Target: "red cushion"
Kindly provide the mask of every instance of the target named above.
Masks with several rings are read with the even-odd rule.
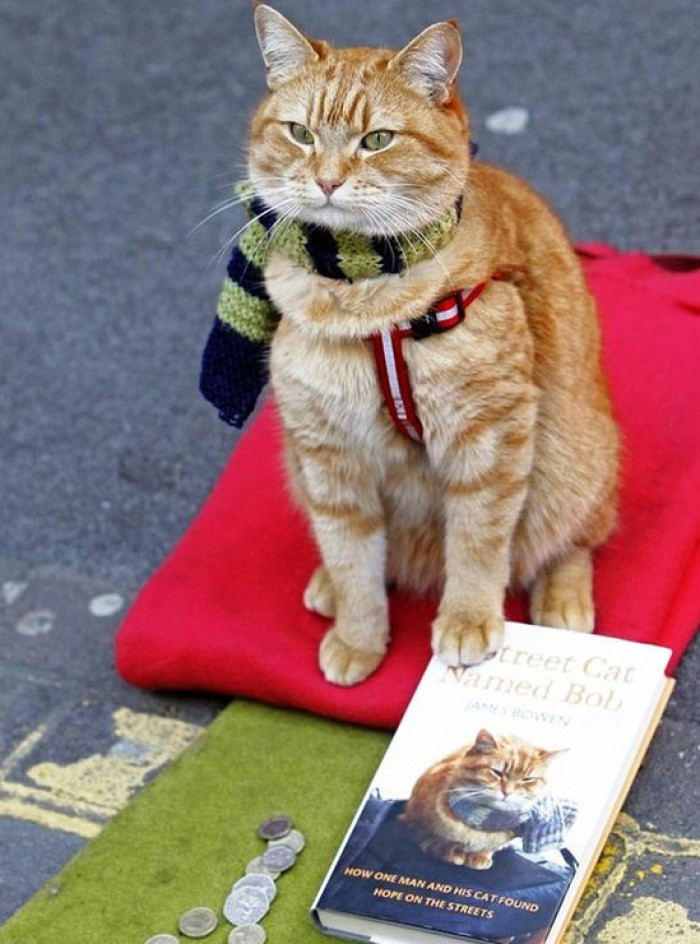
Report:
[[[301,513],[292,506],[285,489],[280,453],[279,420],[269,403],[239,444],[206,504],[174,551],[141,591],[117,637],[117,667],[127,681],[146,688],[201,690],[246,696],[366,724],[391,727],[398,722],[429,656],[429,626],[436,605],[397,593],[391,599],[392,644],[384,664],[370,679],[355,688],[343,689],[325,682],[317,666],[317,649],[329,622],[303,609],[302,592],[319,558]],[[597,632],[671,647],[676,661],[691,639],[700,616],[700,259],[654,260],[639,254],[619,254],[605,246],[584,246],[580,251],[602,314],[605,362],[624,439],[620,527],[596,558]],[[509,601],[510,618],[526,619],[522,601]]]

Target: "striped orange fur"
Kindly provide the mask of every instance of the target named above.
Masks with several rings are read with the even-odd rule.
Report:
[[[453,21],[432,25],[399,52],[370,48],[337,49],[306,37],[271,7],[258,5],[255,20],[271,89],[252,118],[248,175],[265,202],[291,218],[366,234],[416,233],[463,195],[463,214],[453,237],[440,251],[399,274],[349,282],[320,278],[273,251],[265,271],[267,292],[283,316],[271,348],[271,375],[284,429],[289,480],[312,525],[323,562],[306,589],[305,605],[335,620],[320,649],[320,666],[328,679],[344,686],[360,681],[378,667],[389,643],[386,583],[442,594],[431,638],[435,653],[449,665],[478,662],[496,649],[502,640],[504,591],[510,582],[529,587],[534,621],[591,632],[594,624],[591,551],[607,538],[615,524],[619,439],[600,365],[598,319],[579,264],[560,222],[539,196],[514,175],[470,158],[468,117],[455,86],[462,53],[460,34]],[[424,433],[422,445],[407,440],[394,427],[383,404],[368,336],[400,320],[422,315],[438,297],[489,278],[496,271],[502,273],[471,306],[466,321],[445,334],[403,345]],[[389,144],[370,150],[366,136],[375,131],[391,131]]]
[[[488,830],[467,825],[453,811],[448,799],[461,791],[476,797],[487,807],[497,803],[526,811],[546,789],[549,763],[558,752],[544,750],[514,736],[494,737],[489,731],[481,730],[473,743],[456,751],[429,767],[415,783],[402,817],[423,851],[443,861],[476,869],[488,869],[492,864],[492,854],[509,843],[517,836],[515,830],[505,828]]]

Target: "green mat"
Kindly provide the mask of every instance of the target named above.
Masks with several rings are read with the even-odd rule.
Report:
[[[140,944],[157,932],[177,933],[178,916],[193,905],[208,905],[219,913],[233,881],[243,875],[245,865],[265,847],[256,834],[257,825],[272,812],[287,812],[307,837],[307,846],[294,869],[279,878],[278,895],[263,923],[272,944],[302,944],[329,939],[313,928],[307,913],[310,904],[390,739],[386,734],[332,722],[301,713],[237,701],[221,714],[202,738],[122,812],[72,862],[0,930],[0,944]],[[231,926],[222,918],[218,929],[205,939],[209,944],[225,944]]]

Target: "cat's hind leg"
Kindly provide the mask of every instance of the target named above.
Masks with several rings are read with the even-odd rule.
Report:
[[[336,606],[335,591],[329,573],[324,565],[320,565],[314,572],[304,592],[303,601],[305,608],[327,618],[335,617],[336,612]]]
[[[582,632],[592,632],[594,628],[594,608],[592,582],[593,582],[591,553],[589,548],[576,548],[570,553],[545,567],[537,577],[530,593],[530,614],[534,623],[547,626],[570,629]]]

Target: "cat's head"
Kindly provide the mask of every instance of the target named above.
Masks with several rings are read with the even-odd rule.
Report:
[[[336,229],[347,229],[368,234],[394,235],[424,227],[456,202],[464,187],[469,163],[468,122],[454,84],[462,56],[462,43],[456,22],[441,22],[429,27],[398,53],[386,49],[356,48],[335,49],[326,43],[303,36],[282,14],[261,3],[255,10],[255,25],[266,69],[269,92],[253,117],[248,157],[249,176],[261,198],[280,215]]]
[[[515,736],[495,736],[483,728],[478,734],[474,743],[466,747],[455,767],[454,774],[449,786],[452,803],[467,799],[498,809],[527,810],[546,789],[549,764],[561,751],[552,751],[537,747]]]

